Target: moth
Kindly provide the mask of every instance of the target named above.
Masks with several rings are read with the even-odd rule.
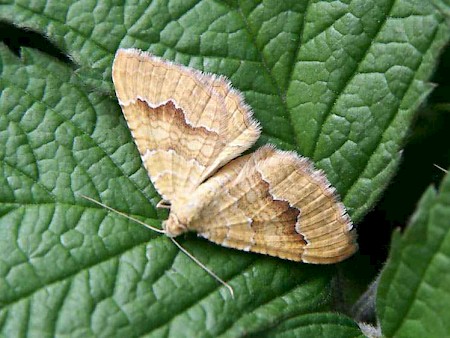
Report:
[[[136,49],[118,49],[114,60],[112,75],[117,97],[130,130],[152,183],[163,199],[157,206],[170,208],[169,218],[163,222],[163,232],[171,238],[192,230],[210,241],[226,247],[278,257],[284,259],[309,263],[334,263],[344,260],[357,250],[356,234],[351,221],[335,190],[329,182],[323,172],[314,168],[310,160],[293,152],[281,151],[270,145],[263,146],[251,154],[240,156],[259,139],[261,129],[250,108],[244,101],[243,96],[225,77],[206,73],[167,61]]]

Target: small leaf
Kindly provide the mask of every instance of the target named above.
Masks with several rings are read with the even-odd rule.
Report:
[[[396,231],[392,240],[392,247],[387,264],[383,270],[378,290],[377,309],[383,334],[388,337],[446,337],[450,331],[450,312],[448,311],[450,302],[450,278],[448,273],[450,258],[450,175],[446,174],[438,193],[432,186],[425,192],[411,221],[403,235]]]

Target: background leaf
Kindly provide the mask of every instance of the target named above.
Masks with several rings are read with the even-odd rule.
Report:
[[[439,337],[447,336],[450,331],[450,315],[448,309],[450,302],[450,279],[448,274],[450,257],[450,175],[446,175],[438,193],[432,186],[425,192],[416,211],[408,227],[403,235],[398,232],[394,233],[391,251],[388,262],[383,271],[378,289],[377,308],[383,333],[388,337],[407,337],[416,336]]]
[[[136,47],[196,68],[229,76],[234,86],[242,91],[264,129],[260,144],[270,142],[311,157],[337,187],[353,219],[357,221],[374,205],[396,169],[401,148],[417,107],[432,87],[427,82],[441,48],[448,39],[448,26],[444,14],[430,2],[416,1],[211,1],[155,1],[121,4],[87,1],[3,1],[0,7],[0,19],[45,35],[71,59],[73,64],[59,62],[33,50],[23,50],[20,61],[3,47],[1,52],[0,173],[0,327],[4,335],[149,336],[169,335],[230,336],[264,332],[291,317],[303,318],[295,332],[304,326],[315,328],[313,320],[328,321],[316,312],[334,308],[335,268],[302,265],[224,249],[189,236],[182,240],[184,246],[234,287],[238,299],[231,301],[228,292],[174,248],[169,241],[77,197],[82,193],[157,226],[167,215],[154,209],[159,198],[146,175],[110,87],[110,65],[118,47]]]

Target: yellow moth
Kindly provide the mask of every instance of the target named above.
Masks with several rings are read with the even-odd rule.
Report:
[[[281,151],[270,145],[264,146],[245,156],[240,155],[250,148],[260,136],[260,128],[249,106],[245,104],[241,93],[234,89],[225,77],[208,74],[163,60],[148,53],[133,49],[120,49],[116,54],[113,66],[113,79],[117,97],[145,167],[153,184],[163,199],[158,206],[170,208],[169,218],[163,223],[163,232],[171,238],[190,230],[215,243],[227,247],[279,257],[285,259],[310,263],[334,263],[344,260],[357,250],[356,233],[343,205],[322,171],[314,169],[311,161],[292,152]]]

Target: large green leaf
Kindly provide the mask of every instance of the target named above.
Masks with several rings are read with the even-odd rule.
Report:
[[[88,94],[74,80],[71,69],[33,50],[22,50],[23,63],[2,48],[2,85],[1,108],[2,174],[0,244],[1,251],[0,322],[6,337],[22,331],[39,336],[56,334],[138,336],[145,334],[185,333],[192,335],[196,332],[211,336],[245,327],[248,332],[261,330],[289,316],[321,309],[329,297],[329,269],[282,262],[276,259],[256,259],[257,255],[245,255],[191,238],[184,245],[197,257],[205,262],[234,287],[237,297],[232,301],[229,293],[176,249],[169,240],[93,205],[77,196],[81,194],[92,196],[153,224],[161,217],[152,206],[157,196],[150,184],[117,105],[113,100],[93,93]]]
[[[426,191],[408,227],[403,235],[398,232],[394,233],[391,252],[388,262],[383,271],[378,289],[377,307],[383,334],[388,337],[448,337],[450,330],[450,277],[449,273],[450,265],[450,175],[446,175],[438,193],[432,186]]]
[[[137,47],[203,70],[227,75],[246,98],[264,128],[260,143],[271,142],[312,157],[336,186],[355,221],[359,220],[378,198],[394,172],[404,139],[416,109],[431,87],[426,81],[447,38],[448,26],[438,7],[423,1],[245,1],[155,1],[122,4],[100,1],[1,1],[0,19],[44,34],[74,60],[78,75],[68,66],[33,50],[23,50],[20,60],[1,47],[0,110],[0,331],[7,336],[88,336],[195,335],[202,336],[259,334],[291,317],[301,318],[298,326],[312,328],[327,318],[315,313],[329,307],[333,268],[298,264],[221,248],[190,236],[181,240],[184,246],[234,287],[236,299],[181,253],[168,240],[80,198],[79,194],[87,195],[156,226],[167,216],[154,208],[159,199],[144,170],[110,86],[110,66],[117,47]],[[329,318],[330,328],[340,320]],[[101,90],[93,90],[92,84],[98,84]]]

